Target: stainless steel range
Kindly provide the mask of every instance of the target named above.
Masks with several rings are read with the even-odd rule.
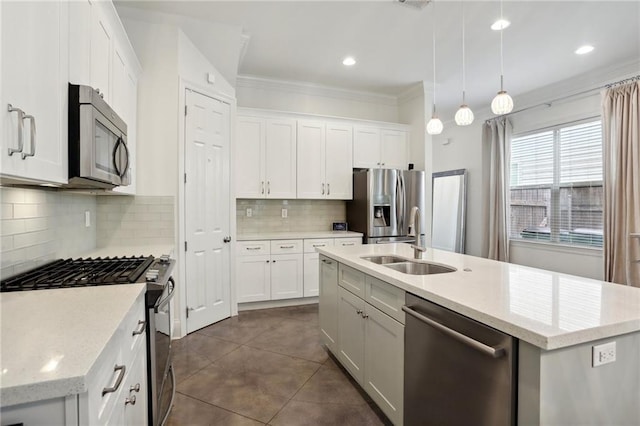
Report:
[[[174,293],[175,283],[171,276],[175,261],[164,255],[159,258],[151,256],[72,259],[60,259],[29,271],[1,281],[0,292],[23,291],[137,283],[147,283],[147,289],[145,297],[146,309],[148,399],[150,426],[158,426],[164,424],[171,408],[175,394],[175,380],[171,360],[171,319],[170,302]]]

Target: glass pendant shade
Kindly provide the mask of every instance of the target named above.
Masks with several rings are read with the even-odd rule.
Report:
[[[443,124],[441,120],[436,116],[434,115],[427,124],[426,129],[428,134],[432,135],[436,135],[442,133],[443,129]]]
[[[464,126],[472,124],[474,120],[474,115],[471,109],[465,104],[462,104],[458,110],[455,115],[455,120],[456,124],[460,126]]]
[[[514,106],[513,101],[506,91],[500,90],[494,98],[491,104],[491,108],[493,113],[497,115],[501,115],[510,113],[512,111]]]

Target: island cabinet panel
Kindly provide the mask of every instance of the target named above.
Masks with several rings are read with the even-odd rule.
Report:
[[[356,270],[356,269],[350,267],[342,264],[339,264],[339,285],[349,291],[361,298],[364,298],[365,290],[365,274]]]
[[[335,354],[337,353],[338,327],[338,266],[337,262],[326,257],[320,255],[320,278],[319,301],[319,320],[321,335],[324,344]]]
[[[339,299],[338,304],[338,346],[339,348],[338,357],[344,367],[348,370],[358,383],[363,384],[365,363],[364,355],[365,323],[363,320],[363,315],[365,307],[365,302],[361,299],[343,288],[338,288]]]

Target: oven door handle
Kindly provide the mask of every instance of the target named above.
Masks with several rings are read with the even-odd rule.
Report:
[[[175,286],[175,282],[172,277],[169,277],[167,284],[169,286],[169,292],[167,296],[165,298],[158,302],[154,310],[156,314],[157,313],[161,311],[160,310],[170,302],[174,295]]]

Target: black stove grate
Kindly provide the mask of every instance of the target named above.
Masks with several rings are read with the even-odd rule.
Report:
[[[76,259],[61,259],[7,279],[0,282],[0,292],[21,291],[62,288],[94,286],[132,283],[137,282],[142,275],[154,261],[154,256],[116,257]]]

